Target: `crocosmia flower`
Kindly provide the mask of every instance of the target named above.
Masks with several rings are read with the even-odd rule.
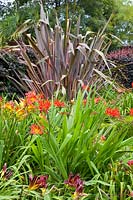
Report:
[[[41,135],[44,133],[44,126],[43,126],[36,124],[32,124],[30,127],[30,133],[34,135],[38,134]]]
[[[38,100],[39,109],[41,112],[45,111],[43,112],[48,112],[48,111],[51,106],[51,102],[48,100],[43,100],[45,101],[41,100],[39,102]]]
[[[130,160],[126,163],[130,166],[133,166],[133,160]]]
[[[79,175],[74,175],[71,173],[70,173],[67,181],[66,179],[65,181],[63,182],[71,187],[75,188],[75,192],[77,196],[78,193],[80,195],[83,191],[83,181],[81,180]]]
[[[55,100],[54,102],[54,106],[57,107],[64,107],[65,105],[65,103],[58,100]]]
[[[118,108],[113,108],[115,109],[111,108],[107,108],[105,113],[109,116],[118,118],[119,116],[120,118],[120,112]]]
[[[133,108],[131,108],[130,111],[130,115],[133,116]]]
[[[42,189],[46,189],[47,187],[47,183],[48,175],[42,176],[44,175],[38,176],[34,176],[34,178],[31,174],[29,177],[29,185],[28,189],[31,190]]]

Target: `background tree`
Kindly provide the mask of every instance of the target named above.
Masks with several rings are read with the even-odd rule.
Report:
[[[126,0],[87,0],[82,1],[82,0],[42,0],[45,8],[49,12],[49,16],[50,20],[52,26],[53,24],[54,26],[56,17],[55,18],[56,12],[59,19],[63,27],[65,23],[66,7],[67,4],[69,8],[69,17],[73,25],[77,22],[79,15],[81,15],[81,25],[80,27],[82,32],[84,33],[88,30],[97,31],[102,27],[103,27],[106,22],[113,12],[113,18],[108,27],[107,31],[119,37],[126,43],[132,44],[131,35],[133,24],[132,25],[133,19],[132,5],[133,7],[132,1]],[[15,30],[19,26],[26,20],[30,18],[31,19],[35,20],[39,19],[39,0],[15,0],[12,5],[10,4],[4,5],[2,15],[1,13],[0,33],[1,39],[0,43],[3,44],[10,39],[10,37]],[[73,27],[73,31],[75,31]]]

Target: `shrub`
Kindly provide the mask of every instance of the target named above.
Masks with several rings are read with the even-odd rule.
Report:
[[[104,81],[107,82],[112,83],[109,77],[105,76],[103,73],[106,64],[110,74],[111,73],[108,67],[108,64],[105,57],[108,47],[110,43],[110,39],[106,35],[104,31],[107,25],[107,23],[101,32],[95,34],[91,32],[87,32],[85,36],[83,36],[79,33],[80,29],[80,17],[77,26],[77,31],[76,35],[71,34],[70,27],[70,21],[66,16],[66,26],[65,31],[63,31],[58,20],[53,30],[50,26],[48,17],[43,9],[43,5],[41,3],[40,20],[35,26],[36,39],[31,37],[27,34],[26,36],[33,51],[36,58],[36,62],[32,62],[27,54],[27,48],[23,41],[20,42],[18,41],[26,67],[27,73],[24,74],[17,72],[23,87],[27,90],[33,90],[39,93],[43,93],[46,98],[51,97],[55,91],[62,91],[62,93],[66,95],[69,100],[75,97],[80,86],[87,85],[92,85],[97,83],[97,88],[102,87],[101,86]],[[24,23],[21,27],[17,29],[13,36],[13,37],[17,37],[27,30],[29,26],[29,21]]]

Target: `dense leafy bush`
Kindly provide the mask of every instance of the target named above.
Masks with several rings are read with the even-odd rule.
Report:
[[[120,49],[110,52],[107,57],[111,60],[118,66],[114,73],[113,72],[113,76],[117,76],[117,81],[118,81],[122,84],[128,88],[132,87],[131,86],[132,81],[133,83],[133,47],[131,46],[125,46]]]
[[[19,70],[20,72],[24,72],[25,70],[25,66],[24,64],[19,62],[19,57],[21,57],[19,51],[10,51],[12,50],[8,47],[9,48],[4,48],[0,50],[0,85],[0,92],[6,94],[4,95],[8,94],[8,98],[9,96],[11,98],[15,93],[19,96],[22,95],[20,96],[24,95],[22,88],[21,91],[19,87],[14,81],[11,80],[13,79],[17,81],[18,80],[16,71]]]

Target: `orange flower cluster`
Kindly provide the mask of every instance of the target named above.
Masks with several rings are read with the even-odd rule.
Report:
[[[44,133],[44,126],[43,126],[36,124],[32,124],[30,127],[30,133],[34,135],[38,134],[41,135]]]
[[[54,103],[55,108],[56,107],[61,107],[59,108],[64,107],[65,107],[65,103],[58,100],[55,100]]]
[[[7,102],[4,106],[4,108],[8,109],[9,110],[13,110],[15,105],[13,101],[11,101]]]
[[[118,108],[113,108],[115,109],[111,108],[106,108],[106,112],[105,113],[109,116],[119,118],[120,116],[120,112]]]
[[[36,95],[35,91],[31,91],[25,94],[26,97],[25,98],[27,105],[33,104],[33,103],[37,102],[38,98],[38,95]]]
[[[43,112],[48,112],[48,110],[49,110],[51,106],[51,102],[47,99],[48,100],[45,100],[43,95],[39,94],[38,95],[33,91],[26,93],[26,104],[29,105],[37,104],[40,111]],[[57,107],[64,107],[65,105],[65,103],[58,100],[55,100],[54,102],[54,106]]]
[[[41,112],[45,111],[43,112],[48,112],[48,111],[51,106],[51,102],[48,100],[41,100],[39,101],[38,102],[39,109]]]

